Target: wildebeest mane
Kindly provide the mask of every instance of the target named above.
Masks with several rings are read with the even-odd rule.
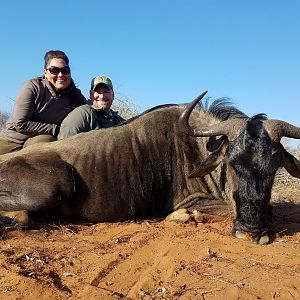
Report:
[[[264,121],[268,119],[266,114],[262,113],[258,113],[260,114],[253,115],[249,120],[258,121]]]
[[[231,98],[224,97],[216,99],[212,102],[210,97],[208,97],[204,100],[197,104],[196,110],[201,110],[223,121],[232,118],[248,118],[248,116],[237,108],[230,99]],[[121,126],[130,123],[139,118],[151,112],[161,109],[171,107],[180,106],[177,104],[161,104],[146,110],[140,114],[129,119],[122,123],[116,126]]]
[[[250,118],[248,118],[247,123],[246,132],[244,133],[245,137],[245,139],[254,143],[255,143],[255,141],[259,136],[266,135],[262,132],[264,132],[263,125],[262,127],[263,121],[267,120],[267,118],[266,114],[260,113],[261,114],[256,114],[254,115]],[[263,141],[265,139],[259,139]],[[254,140],[254,141],[251,140],[255,139]]]
[[[244,118],[248,119],[248,116],[236,107],[233,103],[230,98],[224,97],[216,99],[211,102],[211,98],[207,97],[205,100],[199,103],[197,109],[201,110],[210,115],[222,121],[234,118]],[[208,151],[212,152],[219,148],[222,143],[224,139],[228,138],[224,136],[218,138],[212,136],[207,143],[206,147]]]
[[[197,108],[204,111],[209,114],[221,120],[222,121],[232,118],[248,118],[248,116],[237,108],[233,103],[230,98],[224,97],[216,99],[212,102],[210,97],[207,97],[204,102],[200,102]]]

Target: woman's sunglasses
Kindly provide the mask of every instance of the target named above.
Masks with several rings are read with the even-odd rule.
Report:
[[[46,69],[53,75],[58,75],[60,72],[64,75],[69,75],[70,73],[70,67],[66,66],[61,68],[57,67],[56,67],[52,66],[54,67],[50,67]]]

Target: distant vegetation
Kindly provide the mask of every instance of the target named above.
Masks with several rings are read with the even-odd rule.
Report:
[[[132,101],[127,99],[118,98],[114,100],[112,109],[118,111],[121,116],[125,119],[128,119],[139,114],[140,110]],[[5,112],[0,112],[0,130],[4,127],[6,122],[9,117],[9,114]]]
[[[137,115],[140,113],[140,109],[138,108],[136,104],[134,104],[131,100],[120,98],[116,98],[113,103],[112,108],[113,110],[118,111],[118,112],[124,119],[128,119]]]
[[[9,115],[8,113],[2,112],[0,110],[0,131],[3,127],[4,128],[7,118],[8,120]]]

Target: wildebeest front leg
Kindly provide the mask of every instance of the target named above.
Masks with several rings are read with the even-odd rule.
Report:
[[[72,196],[75,190],[75,184],[73,170],[72,166],[61,159],[57,154],[52,152],[48,153],[42,152],[32,152],[29,154],[25,154],[10,158],[0,163],[0,210],[24,210],[33,211],[53,209],[64,201]]]

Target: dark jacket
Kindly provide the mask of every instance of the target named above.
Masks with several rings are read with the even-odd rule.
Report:
[[[0,138],[22,144],[30,137],[42,134],[47,134],[57,136],[59,130],[59,126],[65,117],[75,108],[86,103],[86,100],[79,89],[75,87],[73,80],[67,89],[59,92],[58,93],[47,79],[40,77],[25,81],[17,97],[12,115],[8,120],[6,124],[6,128],[0,132]]]
[[[74,109],[65,119],[62,123],[60,129],[59,136],[58,134],[58,139],[63,139],[74,135],[79,133],[97,129],[106,128],[112,127],[124,121],[125,121],[117,112],[112,110],[110,115],[106,113],[103,109],[97,109],[92,106],[88,104],[86,104]]]

